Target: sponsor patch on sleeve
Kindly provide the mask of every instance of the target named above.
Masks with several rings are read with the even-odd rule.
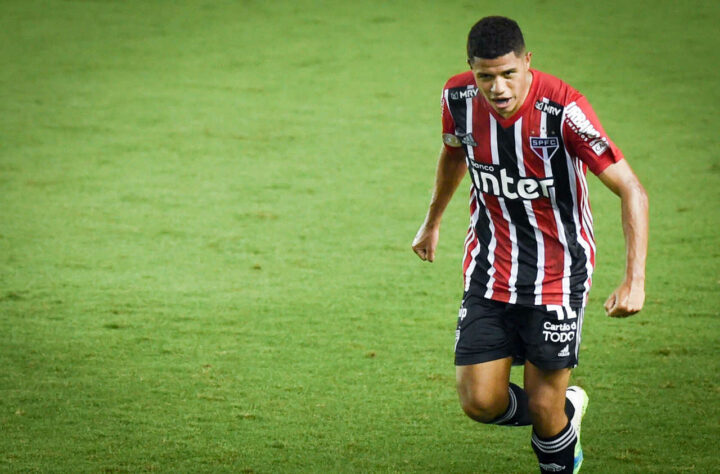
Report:
[[[445,133],[443,133],[443,143],[448,146],[453,147],[459,147],[463,146],[461,141],[458,137],[453,134]]]
[[[602,136],[579,106],[574,102],[566,106],[566,121],[570,128],[582,138],[586,142],[590,142],[591,149],[599,156],[607,150],[609,145],[607,138]]]

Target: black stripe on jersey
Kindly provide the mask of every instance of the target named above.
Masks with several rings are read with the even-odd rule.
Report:
[[[529,221],[523,199],[504,199],[505,204],[511,220],[515,224],[518,252],[518,266],[515,286],[517,294],[517,304],[535,304],[535,280],[537,276],[538,245],[533,228]],[[512,126],[504,130],[498,122],[497,127],[497,143],[499,164],[501,168],[505,168],[508,175],[518,179],[520,175],[515,148],[515,127],[522,127],[522,122],[518,121]]]
[[[473,185],[473,193],[477,202],[478,210],[478,218],[474,229],[477,237],[480,250],[474,259],[475,265],[471,275],[471,286],[474,288],[478,286],[479,290],[473,294],[485,295],[490,277],[489,272],[490,268],[489,259],[489,249],[492,237],[490,221],[485,207],[479,197],[479,193]]]
[[[480,294],[485,294],[486,288],[490,280],[490,276],[489,272],[491,267],[489,259],[489,251],[492,238],[491,223],[486,208],[481,199],[482,193],[473,184],[473,194],[476,201],[478,217],[474,228],[478,241],[479,247],[479,251],[474,260],[475,267],[471,274],[471,285],[479,285],[482,289]],[[467,114],[473,114],[472,104],[468,109],[466,99],[462,99],[462,109],[464,113],[462,116],[462,134],[472,133],[472,115],[470,122],[470,130],[467,130]],[[474,151],[471,145],[466,143],[465,148],[468,169],[472,166],[470,162],[472,157],[474,157]],[[456,131],[458,130],[456,117],[453,115],[454,120],[456,120]]]
[[[455,125],[455,135],[461,137],[468,132],[466,128],[467,120],[467,107],[465,98],[456,98],[461,91],[465,93],[468,89],[465,86],[461,87],[447,89],[447,104]]]
[[[478,217],[474,230],[478,240],[479,251],[474,259],[475,266],[471,275],[471,284],[472,288],[480,287],[479,294],[484,295],[489,279],[489,249],[492,237],[490,223],[485,206],[478,196],[479,192],[473,187],[473,197],[476,201]],[[447,94],[447,104],[455,125],[455,135],[461,137],[473,131],[467,129],[467,115],[472,112],[472,108],[468,111],[467,102],[467,87],[449,88]],[[468,166],[470,166],[469,161],[473,151],[469,144],[464,144],[465,153]]]
[[[565,230],[565,234],[571,258],[570,293],[570,305],[574,307],[583,305],[584,286],[588,278],[586,254],[580,243],[579,229],[576,228],[574,218],[574,210],[571,185],[575,184],[575,177],[570,178],[567,165],[567,158],[564,152],[565,146],[562,137],[562,114],[557,117],[547,113],[547,136],[556,136],[559,140],[559,148],[551,161],[552,170],[557,199],[557,204]]]

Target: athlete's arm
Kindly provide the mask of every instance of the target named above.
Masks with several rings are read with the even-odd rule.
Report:
[[[430,204],[425,220],[419,229],[412,243],[412,250],[423,260],[433,262],[438,241],[440,224],[442,216],[455,191],[465,175],[467,168],[465,162],[464,153],[461,148],[453,149],[443,146],[440,155],[437,166],[435,184]]]
[[[609,296],[604,306],[609,317],[625,317],[635,314],[642,309],[645,297],[644,285],[645,281],[645,268],[648,240],[648,197],[642,185],[626,161],[622,160],[607,167],[598,177],[612,191],[621,198],[623,231],[625,236],[626,248],[626,268],[624,282]]]

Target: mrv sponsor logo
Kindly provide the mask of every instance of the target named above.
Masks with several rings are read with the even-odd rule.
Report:
[[[559,116],[562,112],[562,107],[560,106],[547,103],[539,99],[535,104],[535,108],[540,111],[547,113],[554,116]]]
[[[469,161],[469,169],[473,183],[477,189],[484,193],[513,200],[535,200],[543,197],[550,198],[550,190],[554,185],[554,178],[549,178],[541,179],[513,177],[509,176],[506,169],[493,165]]]
[[[478,88],[469,88],[471,89],[451,90],[449,94],[452,100],[458,100],[470,98],[474,98],[478,92]]]
[[[546,321],[543,325],[543,334],[545,342],[557,342],[561,343],[573,341],[577,327],[577,322],[553,324],[551,321]]]

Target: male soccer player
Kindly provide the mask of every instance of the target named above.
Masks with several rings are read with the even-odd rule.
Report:
[[[640,311],[643,305],[648,221],[646,192],[618,149],[605,133],[587,100],[576,90],[555,77],[530,68],[531,58],[517,23],[505,17],[485,17],[471,28],[466,46],[470,71],[451,77],[445,86],[442,98],[443,144],[436,173],[435,186],[428,213],[411,246],[422,260],[434,261],[442,213],[468,169],[471,177],[470,224],[465,241],[463,262],[464,292],[456,333],[455,358],[458,391],[462,408],[469,417],[479,422],[515,426],[532,424],[532,444],[542,473],[578,472],[583,458],[579,440],[580,422],[589,401],[583,389],[568,386],[571,369],[577,365],[582,322],[596,256],[586,177],[587,167],[621,199],[623,229],[626,243],[625,278],[604,304],[610,317],[625,317]],[[524,389],[508,382],[512,362],[524,363]]]

